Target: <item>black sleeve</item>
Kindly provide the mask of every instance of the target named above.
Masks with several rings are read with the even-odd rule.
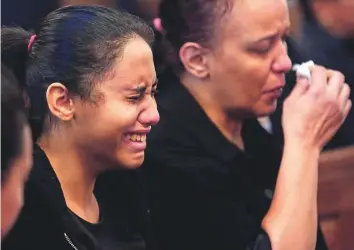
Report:
[[[41,250],[50,249],[54,250],[59,249],[63,250],[68,248],[69,245],[64,244],[63,236],[62,232],[57,234],[52,232],[58,226],[53,223],[53,217],[46,208],[47,205],[39,195],[38,189],[31,185],[33,183],[28,183],[26,188],[25,197],[25,202],[18,219],[13,228],[2,242],[1,249],[6,250],[34,250],[32,249]]]
[[[230,175],[224,167],[212,159],[199,158],[196,156],[192,156],[185,152],[185,158],[169,153],[168,160],[160,150],[159,155],[156,159],[147,158],[143,167],[147,176],[150,197],[152,218],[161,248],[165,250],[196,249],[212,250],[261,249],[271,249],[268,236],[261,228],[261,222],[263,218],[254,215],[251,208],[244,203],[248,192],[232,192],[233,187],[238,190],[237,185],[230,179]]]
[[[258,236],[254,245],[252,249],[253,250],[271,250],[271,243],[269,238],[267,234],[265,232],[262,234],[258,235]]]

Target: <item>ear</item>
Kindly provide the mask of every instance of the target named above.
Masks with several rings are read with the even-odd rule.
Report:
[[[47,89],[46,93],[46,97],[48,105],[48,107],[51,113],[56,117],[63,121],[67,121],[71,120],[74,116],[74,105],[73,101],[69,96],[68,90],[67,89],[63,84],[59,83],[52,83]]]
[[[180,59],[184,66],[186,70],[195,76],[199,78],[204,78],[209,76],[209,69],[207,61],[207,50],[197,43],[192,42],[188,42],[184,44],[183,45],[179,51],[179,55]]]

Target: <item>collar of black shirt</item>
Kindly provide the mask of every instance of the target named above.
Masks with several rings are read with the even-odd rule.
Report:
[[[187,129],[200,143],[205,151],[220,161],[226,162],[230,162],[239,157],[259,157],[268,159],[272,158],[277,160],[273,163],[280,164],[281,148],[273,139],[272,135],[263,129],[256,119],[251,119],[246,121],[243,128],[242,133],[245,145],[245,152],[240,150],[237,146],[228,141],[220,132],[216,126],[212,123],[203,110],[192,96],[175,75],[170,74],[167,79],[165,75],[162,92],[157,97],[158,106],[162,117],[167,116],[184,129],[175,131],[174,137],[178,136],[178,133],[184,133]]]

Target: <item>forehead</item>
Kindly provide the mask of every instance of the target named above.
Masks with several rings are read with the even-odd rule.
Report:
[[[141,37],[136,37],[127,43],[121,55],[117,60],[116,64],[114,67],[114,76],[110,83],[116,87],[118,82],[120,87],[125,88],[144,82],[152,85],[152,81],[156,78],[152,52],[150,47]]]
[[[288,27],[290,25],[288,9],[286,0],[233,0],[234,4],[226,25],[225,25],[223,30],[225,35],[235,35],[248,39],[257,38],[268,34],[278,32],[283,29]]]

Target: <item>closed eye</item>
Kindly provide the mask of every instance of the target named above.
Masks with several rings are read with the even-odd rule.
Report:
[[[255,41],[251,47],[251,51],[261,54],[265,54],[269,52],[276,45],[280,38],[282,42],[286,42],[287,39],[289,34],[289,30],[287,27],[284,31],[284,32],[272,34],[263,38],[259,39],[260,40]]]
[[[128,100],[134,102],[140,101],[144,96],[145,95],[135,95],[137,96],[132,96],[128,97]]]
[[[157,89],[153,89],[151,92],[151,94],[153,97],[157,95],[159,92]]]

